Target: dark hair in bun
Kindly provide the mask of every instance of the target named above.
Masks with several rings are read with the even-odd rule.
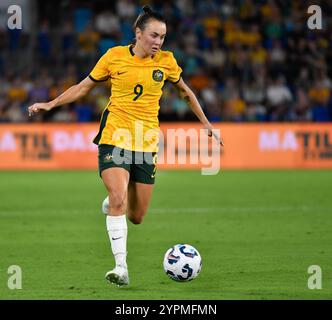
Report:
[[[142,9],[143,11],[137,18],[133,26],[134,33],[137,27],[143,31],[145,29],[147,22],[151,19],[153,19],[162,22],[166,24],[166,20],[162,15],[157,12],[153,11],[149,5],[145,5]]]
[[[149,5],[145,5],[142,9],[146,14],[151,14],[153,12]]]

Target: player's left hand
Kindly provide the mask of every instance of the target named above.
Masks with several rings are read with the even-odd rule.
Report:
[[[204,125],[204,129],[208,130],[207,131],[208,136],[211,137],[213,136],[218,142],[222,146],[224,146],[224,144],[220,136],[210,123],[208,123]]]

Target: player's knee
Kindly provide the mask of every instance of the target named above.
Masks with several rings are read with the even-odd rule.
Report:
[[[109,194],[111,200],[110,203],[110,208],[117,211],[123,211],[123,213],[126,209],[126,195],[116,192],[114,192]]]

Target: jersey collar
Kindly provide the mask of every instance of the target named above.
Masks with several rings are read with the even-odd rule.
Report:
[[[133,47],[132,43],[130,46],[129,44],[129,51],[132,57],[134,57],[135,60],[143,62],[143,61],[146,62],[144,61],[149,61],[153,60],[157,53],[155,55],[151,56],[150,55],[150,60],[149,57],[145,58],[140,58],[136,55],[135,54],[133,50],[134,45]]]

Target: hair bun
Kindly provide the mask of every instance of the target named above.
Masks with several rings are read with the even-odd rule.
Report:
[[[147,14],[151,14],[152,12],[152,11],[149,5],[145,5],[143,8],[143,11]]]

